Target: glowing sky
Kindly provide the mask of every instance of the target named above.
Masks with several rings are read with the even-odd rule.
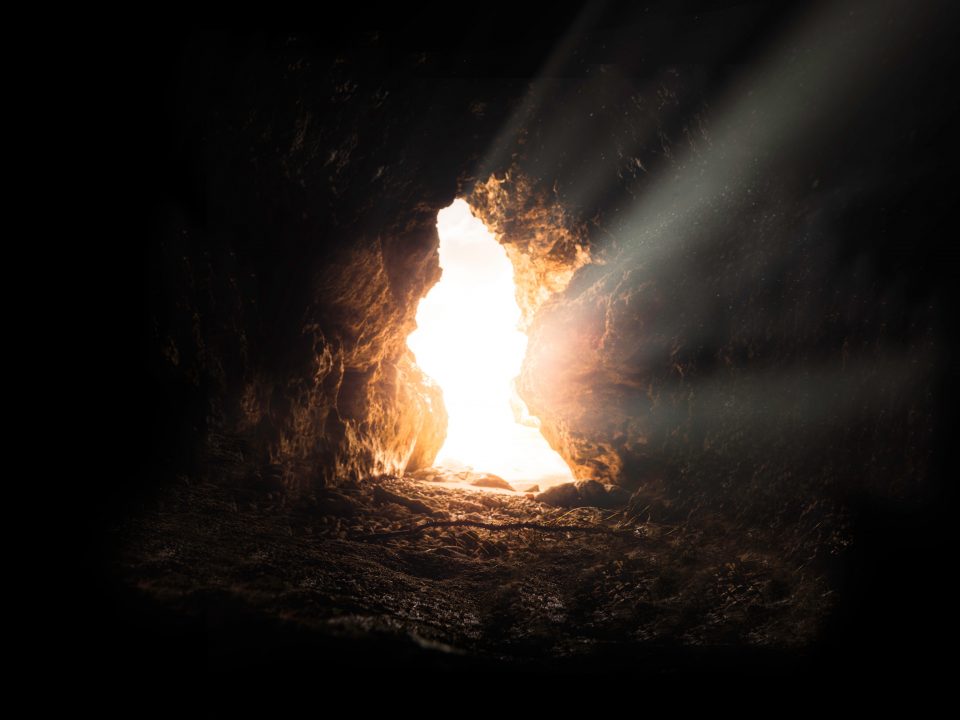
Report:
[[[455,468],[466,466],[476,471],[493,473],[510,480],[533,480],[545,485],[573,480],[571,472],[560,456],[549,446],[514,390],[514,380],[520,371],[528,337],[517,329],[521,313],[516,301],[512,266],[505,251],[482,222],[473,216],[466,201],[458,200],[438,214],[439,251],[443,277],[420,303],[416,317],[418,328],[407,340],[421,368],[441,386],[449,417],[447,439],[437,458],[437,465]]]

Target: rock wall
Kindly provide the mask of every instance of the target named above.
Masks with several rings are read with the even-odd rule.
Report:
[[[342,38],[237,36],[202,33],[184,39],[170,64],[167,132],[171,137],[151,227],[147,348],[150,382],[147,401],[155,406],[154,461],[173,471],[202,467],[243,482],[302,492],[379,473],[395,473],[430,465],[445,436],[446,416],[440,389],[418,370],[406,345],[419,301],[440,277],[436,213],[455,199],[469,170],[509,108],[511,82],[445,78],[434,61],[383,43],[375,34]]]
[[[947,323],[938,272],[931,260],[934,226],[923,209],[944,199],[936,148],[949,141],[941,95],[925,93],[920,82],[934,56],[921,60],[893,42],[883,7],[852,23],[831,10],[800,14],[767,50],[722,79],[699,65],[661,66],[656,72],[580,60],[564,76],[544,78],[529,92],[505,169],[495,170],[471,195],[473,209],[496,231],[514,263],[531,338],[519,390],[552,446],[568,461],[578,478],[613,482],[637,492],[636,502],[652,515],[706,511],[792,521],[805,514],[811,525],[853,496],[902,501],[928,497],[944,347],[940,329]],[[902,53],[901,75],[866,82],[859,69],[886,52]],[[611,53],[630,34],[608,27],[593,38]],[[919,232],[928,250],[904,250]],[[908,21],[927,28],[931,18],[921,12]]]

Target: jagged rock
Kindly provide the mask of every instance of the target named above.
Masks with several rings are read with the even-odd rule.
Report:
[[[441,391],[419,370],[406,344],[419,302],[439,278],[437,214],[461,193],[461,179],[473,160],[484,151],[522,89],[518,83],[494,88],[480,81],[445,82],[426,70],[430,61],[414,56],[374,72],[383,54],[376,41],[335,48],[298,35],[234,42],[235,38],[210,35],[184,44],[167,81],[181,101],[168,129],[178,149],[169,159],[172,177],[192,180],[157,192],[171,200],[161,208],[145,265],[151,267],[146,347],[153,381],[143,405],[158,408],[155,447],[195,473],[229,450],[246,462],[277,468],[269,479],[295,495],[375,475],[429,467],[446,437],[446,415]]]

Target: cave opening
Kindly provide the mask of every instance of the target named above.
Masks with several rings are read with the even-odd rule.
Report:
[[[417,328],[406,340],[420,367],[441,387],[448,415],[447,437],[436,458],[436,467],[454,472],[469,471],[496,475],[511,483],[525,482],[544,487],[574,480],[569,467],[539,431],[539,420],[531,415],[517,391],[517,381],[527,346],[527,336],[520,328],[521,311],[517,303],[514,268],[504,248],[480,219],[473,215],[467,202],[460,199],[438,213],[439,254],[442,278],[420,302],[416,316]]]

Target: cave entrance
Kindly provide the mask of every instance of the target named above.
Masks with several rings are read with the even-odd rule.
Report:
[[[441,386],[449,418],[446,440],[437,457],[437,466],[454,471],[468,470],[495,474],[511,482],[530,481],[543,487],[573,480],[570,469],[540,432],[538,419],[530,415],[515,388],[527,345],[527,337],[519,328],[521,312],[517,304],[513,268],[505,250],[482,221],[473,216],[465,200],[457,200],[438,214],[439,252],[442,278],[420,302],[416,317],[418,328],[407,339],[420,367]]]

